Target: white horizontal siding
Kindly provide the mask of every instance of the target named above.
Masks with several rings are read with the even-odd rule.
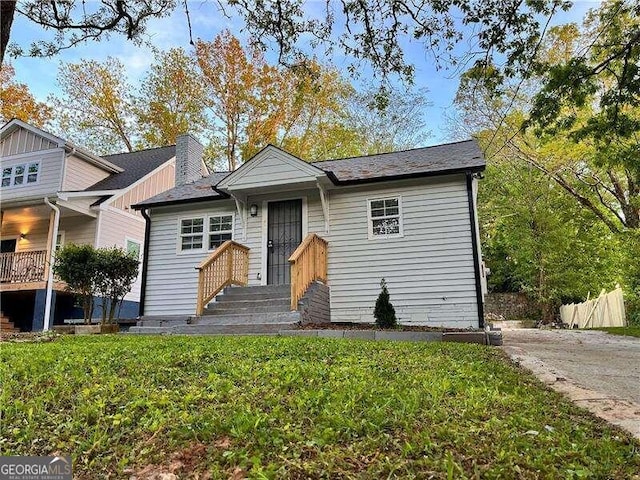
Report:
[[[48,237],[49,220],[30,220],[19,223],[2,223],[2,239],[17,238],[16,251],[21,252],[46,250]],[[22,233],[26,234],[25,238],[19,238]]]
[[[114,208],[115,209],[102,209],[99,214],[98,219],[99,224],[96,239],[96,247],[117,247],[122,249],[126,249],[126,239],[137,241],[143,249],[144,243],[145,224],[144,220],[133,215],[129,215]],[[132,291],[125,296],[125,300],[139,301],[140,297],[141,283],[141,275],[142,263],[139,264],[139,274],[132,287]]]
[[[64,244],[74,244],[81,245],[85,244],[90,245],[94,245],[96,228],[97,222],[95,218],[83,216],[74,216],[72,217],[64,217],[60,219],[59,230],[64,231]]]
[[[64,176],[62,184],[62,190],[69,191],[83,190],[103,179],[109,176],[109,173],[100,168],[74,156],[68,156],[65,161],[65,167]]]
[[[36,183],[0,188],[3,202],[18,200],[25,198],[51,196],[60,190],[64,153],[62,148],[45,151],[2,157],[0,161],[0,171],[6,167],[31,163],[36,162],[40,163],[38,178]]]
[[[19,237],[20,233],[25,233],[25,238],[18,241],[17,246],[17,251],[25,251],[46,250],[47,246],[49,231],[49,220],[42,219],[37,221],[27,221],[23,223],[11,223],[3,224],[2,229],[2,237],[6,238]],[[94,244],[96,221],[92,218],[84,216],[63,216],[59,222],[59,231],[64,231],[64,244]]]
[[[380,289],[380,278],[386,279],[394,306],[401,322],[465,327],[478,325],[471,233],[466,186],[464,175],[408,182],[393,182],[365,187],[331,190],[330,199],[331,232],[324,236],[329,242],[329,282],[331,289],[332,321],[374,322],[373,308]],[[368,199],[401,195],[403,218],[403,238],[368,239],[367,218]]]
[[[238,237],[239,241],[250,248],[249,279],[249,285],[260,285],[266,283],[266,272],[263,272],[263,261],[262,256],[264,240],[263,231],[263,226],[265,222],[263,208],[265,202],[295,199],[301,199],[306,207],[307,219],[302,224],[307,227],[307,232],[303,231],[303,237],[310,232],[324,233],[324,219],[318,191],[314,190],[300,190],[262,195],[248,196],[247,205],[255,204],[259,207],[257,216],[248,218],[247,238]]]
[[[224,200],[194,204],[180,208],[167,208],[153,210],[151,214],[152,222],[150,236],[150,248],[148,254],[148,270],[145,301],[145,315],[161,315],[194,314],[196,309],[197,281],[198,276],[195,267],[203,260],[209,256],[210,252],[178,253],[178,238],[179,218],[213,215],[235,214],[235,203]],[[237,240],[242,231],[240,218],[235,215],[234,238]]]
[[[258,204],[258,215],[247,219],[248,228],[245,236],[240,218],[236,214],[235,239],[250,248],[249,285],[264,284],[263,261],[263,202],[304,197],[307,215],[307,231],[317,233],[329,242],[329,284],[331,288],[331,317],[333,321],[373,322],[373,306],[380,291],[380,278],[385,278],[400,321],[404,323],[440,325],[463,327],[478,325],[471,231],[465,177],[460,175],[440,178],[384,183],[365,186],[337,188],[328,192],[330,231],[326,233],[322,207],[317,189],[282,192],[247,197],[247,205]],[[231,200],[153,209],[145,313],[151,315],[190,314],[195,312],[197,285],[196,266],[207,254],[176,254],[179,217],[235,212],[235,205]],[[400,195],[402,200],[404,234],[402,238],[368,239],[367,199]]]

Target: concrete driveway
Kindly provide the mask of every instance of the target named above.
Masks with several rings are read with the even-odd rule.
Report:
[[[591,411],[600,417],[625,429],[640,439],[640,338],[617,336],[595,331],[518,329],[516,330],[503,330],[504,349],[514,361],[529,369],[546,384],[568,396],[578,405]]]

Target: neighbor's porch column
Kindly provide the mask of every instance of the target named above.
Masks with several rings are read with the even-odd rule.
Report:
[[[49,274],[49,270],[51,267],[52,251],[56,244],[56,238],[54,238],[55,224],[55,212],[52,210],[50,213],[47,242],[45,258],[45,266],[43,280],[47,279]]]
[[[53,280],[51,276],[52,262],[55,260],[54,255],[54,250],[56,246],[56,241],[59,217],[56,215],[56,211],[52,208],[50,215],[46,250],[45,257],[45,266],[43,279],[45,283],[45,289],[40,289],[36,291],[32,324],[32,331],[42,331],[48,324],[49,328],[54,324],[53,320],[55,312],[56,294],[52,284]],[[48,290],[51,290],[49,304],[47,306],[47,296]],[[47,310],[49,314],[49,320],[47,323]]]

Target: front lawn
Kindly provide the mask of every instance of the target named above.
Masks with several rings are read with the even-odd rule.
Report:
[[[0,454],[9,455],[72,454],[77,478],[149,478],[157,472],[173,472],[180,478],[208,478],[261,478],[500,478],[507,479],[636,478],[640,469],[639,443],[580,410],[507,361],[500,350],[475,345],[374,342],[300,338],[160,337],[105,336],[97,337],[67,337],[47,344],[2,344],[0,354],[3,389],[0,400]]]
[[[603,331],[611,334],[618,335],[630,336],[635,337],[640,337],[640,327],[636,326],[628,326],[624,327],[609,327],[597,328],[597,330]]]

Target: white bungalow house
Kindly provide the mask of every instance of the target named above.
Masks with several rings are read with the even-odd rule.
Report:
[[[130,209],[131,205],[175,186],[175,145],[116,155],[98,156],[72,143],[14,118],[0,129],[1,213],[0,292],[2,329],[40,330],[70,318],[82,318],[82,311],[74,305],[74,297],[66,291],[66,285],[54,278],[50,267],[57,248],[67,243],[90,244],[99,247],[117,246],[141,254],[145,232],[145,222],[140,212]],[[136,318],[138,312],[141,282],[139,278],[125,299],[120,316]],[[201,161],[198,173],[205,172]]]
[[[483,326],[483,277],[476,211],[477,181],[486,164],[475,140],[382,154],[308,163],[270,144],[234,172],[201,177],[198,170],[202,148],[192,137],[187,157],[176,157],[177,168],[185,170],[187,182],[133,206],[144,213],[148,228],[141,306],[141,319],[134,332],[224,332],[253,331],[272,331],[300,321],[374,322],[373,311],[382,278],[386,280],[399,321],[404,324],[478,328]]]

